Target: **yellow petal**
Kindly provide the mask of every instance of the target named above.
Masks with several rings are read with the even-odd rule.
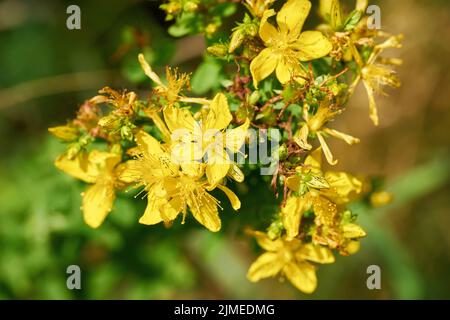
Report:
[[[345,238],[353,239],[357,238],[361,238],[366,236],[366,232],[358,225],[353,223],[347,223],[342,226],[343,234]]]
[[[211,148],[207,154],[208,156],[206,168],[206,174],[209,184],[213,186],[217,184],[227,175],[230,168],[230,160],[227,152],[223,149]]]
[[[356,10],[358,10],[365,11],[368,5],[368,0],[357,0],[356,5]]]
[[[280,82],[280,83],[284,84],[294,79],[297,75],[301,74],[299,62],[295,59],[289,59],[286,57],[281,57],[277,65],[276,70],[276,74],[277,78]]]
[[[307,0],[288,0],[283,6],[277,15],[276,19],[278,25],[281,32],[289,36],[290,39],[297,39],[303,27],[304,22],[309,14],[311,7],[311,2]]]
[[[148,63],[145,59],[144,55],[141,52],[138,56],[138,59],[140,63],[141,67],[146,75],[153,81],[158,84],[158,85],[163,86],[163,85],[159,77],[156,73],[154,73],[152,69]]]
[[[163,200],[161,199],[156,198],[149,195],[147,200],[148,200],[147,206],[145,211],[141,218],[139,219],[139,223],[147,225],[154,225],[159,223],[163,221],[163,220],[161,216],[160,207],[163,203]]]
[[[297,192],[299,192],[300,189],[301,177],[297,175],[295,175],[288,177],[286,180],[286,184],[290,190]]]
[[[171,137],[174,139],[181,139],[179,140],[173,140],[171,146],[171,161],[176,164],[187,165],[195,164],[197,162],[202,159],[204,151],[200,143],[192,142],[193,138],[188,138],[193,136],[186,130],[183,135],[181,129],[176,131],[183,136],[174,137],[176,136]]]
[[[171,222],[176,219],[178,215],[182,210],[183,206],[181,197],[175,197],[171,199],[169,200],[171,201],[165,201],[161,203],[160,208],[160,215],[162,219],[165,223],[167,223]]]
[[[354,137],[343,133],[339,131],[333,129],[325,128],[323,131],[328,134],[336,138],[344,141],[348,144],[351,145],[356,144],[360,142],[360,139]]]
[[[312,148],[311,144],[308,143],[309,128],[306,124],[302,126],[300,130],[297,131],[293,138],[296,143],[303,149],[307,150],[311,150]]]
[[[277,38],[279,34],[277,30],[273,25],[268,22],[267,23],[267,19],[274,15],[275,15],[275,10],[272,9],[264,11],[263,15],[261,19],[259,31],[260,38],[268,45],[272,44]]]
[[[104,170],[111,172],[117,164],[121,161],[121,157],[119,154],[110,152],[106,152],[97,150],[93,150],[93,151],[89,153],[89,157],[88,158],[90,163],[95,164],[101,171]]]
[[[342,27],[343,23],[342,13],[340,4],[340,0],[332,0],[330,11],[330,23],[333,29],[337,30]]]
[[[66,155],[62,155],[58,157],[55,161],[55,166],[60,170],[64,172],[69,175],[88,183],[94,183],[99,173],[97,166],[89,162],[88,155],[84,153],[81,153],[73,159],[69,159]]]
[[[157,111],[153,110],[146,108],[148,109],[144,109],[145,114],[150,117],[153,121],[156,127],[158,128],[162,135],[165,142],[171,141],[170,140],[170,133],[166,125],[160,116]]]
[[[245,177],[243,172],[242,171],[235,163],[231,163],[230,168],[227,174],[227,176],[238,182],[243,182]]]
[[[225,137],[225,144],[226,148],[234,153],[238,152],[244,143],[247,135],[247,131],[249,127],[250,123],[249,119],[247,118],[244,123],[240,126],[231,130],[227,130]]]
[[[248,271],[247,276],[248,280],[252,282],[256,282],[262,279],[275,276],[280,272],[284,265],[283,261],[278,254],[270,252],[266,252],[257,258],[257,259],[250,267]]]
[[[189,162],[185,162],[181,164],[182,172],[187,175],[191,177],[196,178],[203,176],[205,164],[200,162],[191,161]]]
[[[216,187],[223,191],[229,200],[234,210],[239,210],[241,206],[241,203],[239,199],[235,193],[231,190],[228,188],[220,184]]]
[[[331,43],[321,32],[317,31],[307,31],[302,33],[297,41],[294,46],[297,51],[297,58],[301,61],[308,61],[320,58],[325,56],[331,51],[332,47]]]
[[[149,158],[151,158],[158,154],[164,153],[163,152],[160,142],[150,135],[141,129],[135,136],[136,140],[136,142],[141,152],[142,151]]]
[[[194,132],[197,124],[194,118],[191,113],[188,109],[183,109],[172,106],[165,106],[167,107],[163,110],[163,114],[165,122],[170,131],[173,132],[178,129],[183,129],[191,131],[189,132]]]
[[[326,158],[328,163],[331,165],[335,165],[339,162],[336,160],[335,160],[325,140],[322,135],[318,132],[317,131],[317,136],[319,140],[321,147]]]
[[[320,0],[319,5],[319,12],[320,16],[324,19],[328,19],[329,15],[330,17],[331,8],[331,4],[333,0]]]
[[[219,217],[217,205],[216,200],[209,194],[205,193],[204,195],[199,196],[194,199],[190,197],[187,202],[190,209],[195,219],[201,224],[211,231],[216,232],[220,230],[221,226],[221,221]]]
[[[278,55],[274,53],[272,48],[265,48],[253,59],[250,65],[250,68],[255,88],[257,88],[259,82],[269,76],[275,69],[278,63],[279,57]]]
[[[113,203],[115,198],[114,185],[112,179],[100,179],[98,182],[88,188],[86,192],[83,195],[83,203],[82,205],[84,220],[90,227],[94,228],[98,228],[102,224],[106,217],[112,209]]]
[[[337,30],[341,27],[343,23],[342,18],[342,14],[341,10],[340,1],[338,0],[320,0],[320,15],[328,22],[329,22],[333,30]]]
[[[375,103],[374,91],[373,89],[367,81],[363,81],[364,85],[366,89],[369,101],[369,114],[372,121],[373,121],[374,125],[378,126],[379,122],[379,120],[376,102]]]
[[[314,292],[317,286],[317,280],[315,268],[311,263],[303,262],[296,264],[292,262],[283,267],[283,271],[290,282],[299,290],[305,293],[310,294]]]
[[[316,216],[316,224],[321,225],[329,225],[327,226],[334,225],[337,214],[337,205],[332,202],[324,197],[319,196],[314,198],[313,203],[314,212]]]
[[[310,205],[309,197],[300,197],[292,196],[287,199],[286,205],[281,210],[282,223],[286,230],[286,237],[288,241],[294,238],[298,235],[302,216],[304,212],[308,210]]]
[[[313,172],[321,172],[322,158],[322,148],[318,148],[312,152],[305,160],[304,165]]]
[[[142,170],[143,170],[141,162],[136,160],[130,160],[123,163],[118,166],[115,172],[117,179],[126,184],[130,184],[133,183],[138,182],[141,180],[142,176]]]
[[[326,196],[338,204],[342,204],[350,201],[349,195],[350,196],[352,192],[360,193],[362,189],[362,182],[356,178],[349,174],[342,172],[325,172],[325,178],[330,185],[330,189],[323,191]]]
[[[167,223],[175,220],[181,210],[181,199],[178,197],[173,197],[169,202],[168,200],[175,191],[176,185],[173,183],[175,179],[171,178],[162,180],[152,186],[148,192],[147,197],[148,201],[146,209],[142,217],[140,218],[139,223],[147,225],[153,225],[163,221]]]
[[[267,234],[259,231],[248,231],[249,234],[255,238],[257,242],[260,247],[267,251],[277,252],[283,248],[283,241],[280,239],[273,240],[269,238]]]
[[[310,244],[304,244],[296,254],[299,260],[308,260],[312,262],[323,264],[330,264],[335,262],[334,255],[330,249],[322,246]]]
[[[218,93],[211,102],[209,106],[209,111],[204,122],[203,130],[205,131],[211,129],[223,130],[223,129],[227,128],[232,119],[232,116],[230,112],[226,96],[222,93]]]

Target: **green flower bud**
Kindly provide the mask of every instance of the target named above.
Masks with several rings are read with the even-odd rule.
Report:
[[[274,240],[280,237],[283,230],[283,225],[281,221],[279,220],[272,222],[268,229],[267,228],[267,233],[268,237],[272,240]]]
[[[261,96],[260,92],[257,89],[255,92],[254,90],[248,98],[248,103],[251,105],[255,105],[259,100]]]
[[[250,37],[255,37],[258,33],[258,26],[256,24],[252,23],[246,26],[246,31],[247,35],[252,36]]]
[[[226,56],[228,49],[226,45],[222,44],[216,44],[207,48],[207,52],[212,55],[218,57],[222,57]]]
[[[245,31],[241,28],[240,27],[236,29],[232,34],[228,51],[230,53],[234,52],[237,48],[241,46],[245,38]]]
[[[288,155],[288,150],[286,145],[284,144],[282,144],[279,148],[278,152],[279,154],[279,160],[282,161],[286,159]]]
[[[193,1],[189,1],[185,3],[183,7],[184,11],[190,12],[194,12],[197,11],[198,8],[198,4]]]
[[[131,128],[127,126],[123,126],[120,130],[121,137],[126,140],[131,141],[133,140],[133,133]]]
[[[216,32],[219,26],[218,25],[214,23],[211,23],[207,25],[205,29],[205,33],[209,36],[210,36]]]

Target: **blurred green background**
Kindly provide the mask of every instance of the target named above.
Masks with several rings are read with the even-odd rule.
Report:
[[[350,148],[338,142],[331,146],[340,160],[338,167],[356,173],[387,176],[386,186],[395,196],[394,203],[382,209],[371,210],[360,204],[353,205],[362,225],[369,232],[358,255],[338,259],[337,264],[319,267],[319,288],[313,296],[302,295],[286,283],[273,279],[254,284],[248,282],[245,276],[248,267],[257,255],[254,244],[241,231],[247,225],[265,225],[276,209],[272,193],[257,176],[249,176],[244,184],[236,186],[244,206],[237,215],[226,208],[222,214],[225,224],[221,233],[209,233],[191,219],[183,227],[178,223],[168,230],[161,226],[148,227],[137,223],[147,201],[120,194],[114,211],[100,229],[92,230],[83,224],[80,209],[82,184],[56,170],[53,165],[54,159],[65,147],[47,134],[47,127],[63,123],[73,116],[80,104],[106,85],[137,90],[144,98],[150,87],[137,62],[137,54],[144,51],[159,71],[166,64],[179,66],[183,70],[193,70],[201,63],[205,45],[202,37],[173,38],[165,31],[170,24],[165,22],[163,12],[158,9],[160,2],[143,0],[61,1],[1,0],[0,8],[0,299],[176,299],[180,298],[279,299],[437,299],[450,298],[450,153],[449,67],[450,41],[449,1],[424,1],[417,0],[381,1],[383,29],[405,34],[405,46],[399,52],[405,63],[399,72],[403,87],[380,99],[381,127],[374,128],[369,120],[367,99],[363,90],[357,90],[348,112],[335,123],[336,127],[362,139],[362,144]],[[69,291],[66,287],[66,268],[74,263],[82,269],[82,290]],[[81,8],[82,29],[71,31],[66,28],[66,7],[77,3]],[[370,291],[366,286],[366,268],[374,263],[382,269],[382,289]],[[197,92],[208,90],[200,87]]]

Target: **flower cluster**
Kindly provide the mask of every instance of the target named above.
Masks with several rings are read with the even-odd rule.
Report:
[[[347,204],[358,199],[374,199],[378,207],[392,199],[388,193],[378,190],[368,191],[363,180],[345,172],[337,172],[326,168],[338,163],[327,143],[327,138],[334,137],[351,145],[361,142],[357,138],[332,128],[333,121],[346,110],[346,105],[360,81],[365,86],[369,99],[370,118],[376,126],[379,122],[374,93],[383,91],[384,86],[398,87],[400,83],[391,66],[402,64],[400,59],[381,57],[384,49],[401,47],[401,37],[368,28],[366,12],[367,0],[357,0],[355,10],[345,15],[338,0],[321,0],[318,10],[322,23],[315,28],[306,27],[313,6],[309,0],[244,0],[243,5],[249,11],[225,39],[215,34],[222,20],[232,14],[235,2],[188,0],[171,0],[161,6],[178,29],[189,19],[198,17],[196,28],[184,30],[182,35],[202,32],[206,34],[208,59],[215,59],[222,68],[219,89],[211,93],[211,99],[189,96],[190,76],[167,67],[164,81],[156,74],[141,53],[138,58],[143,71],[154,84],[145,101],[132,91],[119,92],[107,87],[81,106],[75,119],[62,126],[49,129],[51,133],[67,143],[67,150],[55,160],[56,167],[68,174],[91,185],[83,194],[82,208],[85,222],[93,228],[99,227],[111,211],[117,192],[138,189],[147,196],[147,207],[138,222],[147,225],[162,223],[168,227],[181,215],[182,224],[189,213],[203,226],[214,232],[221,230],[221,202],[210,193],[218,189],[226,196],[235,211],[246,205],[226,184],[229,179],[243,184],[245,173],[260,166],[238,164],[233,161],[236,154],[245,155],[246,145],[251,138],[248,133],[251,128],[280,130],[280,147],[271,156],[278,159],[270,185],[261,178],[261,184],[274,189],[274,203],[282,191],[279,210],[271,218],[271,222],[265,231],[254,231],[258,221],[250,228],[243,226],[265,251],[250,267],[247,278],[253,282],[278,275],[285,277],[302,292],[311,293],[317,288],[316,264],[329,264],[335,261],[334,254],[351,255],[359,250],[359,240],[367,235],[356,222],[357,215],[348,209]],[[212,12],[218,16],[204,15]]]

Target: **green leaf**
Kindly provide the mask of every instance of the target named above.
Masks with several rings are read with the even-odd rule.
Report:
[[[192,92],[195,94],[204,94],[211,89],[216,87],[220,85],[220,81],[221,65],[214,60],[207,59],[203,62],[197,69],[193,75],[191,82]]]
[[[221,3],[223,4],[216,5],[212,11],[211,14],[213,14],[215,16],[227,17],[233,15],[236,11],[236,4],[234,3]]]
[[[198,26],[199,20],[194,14],[190,13],[186,13],[177,19],[177,20],[175,24],[169,27],[168,32],[171,36],[176,37],[181,37],[186,35],[195,33],[199,30]]]
[[[346,20],[344,24],[344,30],[346,31],[350,31],[354,29],[362,18],[362,11],[358,10],[353,10],[355,11],[352,11]]]

